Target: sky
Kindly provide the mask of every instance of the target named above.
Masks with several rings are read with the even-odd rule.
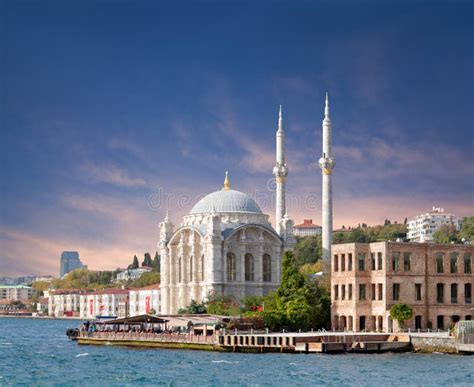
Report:
[[[61,251],[76,250],[90,269],[113,269],[129,265],[134,254],[157,251],[158,225],[167,212],[176,226],[199,198],[222,187],[225,170],[229,171],[232,188],[252,195],[273,221],[274,197],[272,176],[279,103],[283,106],[289,173],[287,181],[288,214],[298,225],[305,217],[321,223],[321,172],[316,164],[321,154],[321,131],[325,92],[329,93],[336,167],[333,174],[334,226],[379,225],[386,218],[399,222],[437,206],[460,216],[473,215],[474,29],[474,3],[467,1],[174,1],[0,1],[0,275],[58,274]]]

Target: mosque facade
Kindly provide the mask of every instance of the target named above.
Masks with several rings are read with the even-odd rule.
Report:
[[[231,189],[229,176],[226,172],[223,188],[206,196],[196,203],[189,213],[183,217],[181,225],[176,230],[168,215],[160,224],[159,249],[161,257],[161,274],[162,314],[175,314],[181,308],[188,306],[193,300],[199,303],[205,301],[212,294],[231,296],[239,301],[246,296],[261,296],[278,288],[281,276],[281,259],[284,252],[293,249],[296,241],[293,235],[293,221],[288,217],[285,206],[285,181],[288,174],[288,168],[285,162],[284,132],[281,108],[276,136],[276,164],[273,172],[276,178],[276,228],[272,227],[268,215],[264,214],[258,205],[250,195]]]

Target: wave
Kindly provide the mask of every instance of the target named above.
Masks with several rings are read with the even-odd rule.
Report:
[[[79,354],[75,356],[76,358],[79,357],[87,356],[90,354],[86,353],[81,353],[83,354]]]
[[[211,363],[221,363],[234,364],[238,363],[238,361],[234,362],[233,361],[221,360],[212,360]]]

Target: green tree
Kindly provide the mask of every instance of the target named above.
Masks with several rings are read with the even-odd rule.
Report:
[[[473,242],[474,240],[474,217],[472,216],[470,217],[466,217],[463,219],[462,226],[458,234],[458,236],[459,240],[465,239],[466,241]]]
[[[297,243],[295,247],[295,251],[297,258],[298,263],[302,264],[309,263],[314,263],[322,258],[322,247],[321,236],[310,236],[302,238],[297,238]]]
[[[433,234],[433,238],[436,243],[447,244],[451,243],[452,242],[459,242],[458,237],[458,233],[455,226],[453,225],[443,225]]]
[[[148,313],[150,315],[156,315],[157,313],[155,309],[151,308]]]
[[[152,271],[144,273],[132,283],[132,287],[140,288],[160,283],[160,273]]]
[[[160,272],[160,255],[159,257],[158,252],[156,252],[152,264],[152,268],[156,271]]]
[[[138,257],[135,255],[134,254],[133,263],[127,268],[132,269],[137,269],[139,268],[139,264]]]
[[[282,261],[282,267],[281,282],[277,292],[279,297],[285,300],[290,298],[295,292],[303,287],[305,283],[305,278],[303,274],[299,271],[296,265],[294,254],[288,251],[284,253]]]
[[[203,314],[207,312],[206,305],[203,303],[198,303],[194,300],[191,300],[189,307],[181,308],[178,311],[179,314]]]
[[[392,319],[397,321],[400,328],[403,328],[404,324],[406,321],[411,319],[413,315],[413,311],[411,307],[408,305],[403,303],[399,303],[394,305],[390,308],[390,316]]]
[[[47,290],[51,285],[51,283],[46,281],[36,281],[31,284],[31,287],[36,290],[39,295],[42,295],[46,289]]]
[[[151,256],[148,252],[144,254],[144,261],[142,262],[142,266],[151,267],[152,267],[152,261]]]

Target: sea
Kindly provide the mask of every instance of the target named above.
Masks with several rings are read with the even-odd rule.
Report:
[[[227,353],[183,350],[138,349],[110,346],[82,346],[66,338],[66,329],[79,326],[80,322],[76,320],[54,320],[27,318],[0,318],[0,385],[160,385],[219,386],[223,385],[302,386],[329,385],[339,386],[352,385],[375,386],[416,386],[425,385],[474,386],[474,356],[405,353],[369,354],[340,354],[336,355],[314,354],[283,354],[277,353],[255,354]]]

